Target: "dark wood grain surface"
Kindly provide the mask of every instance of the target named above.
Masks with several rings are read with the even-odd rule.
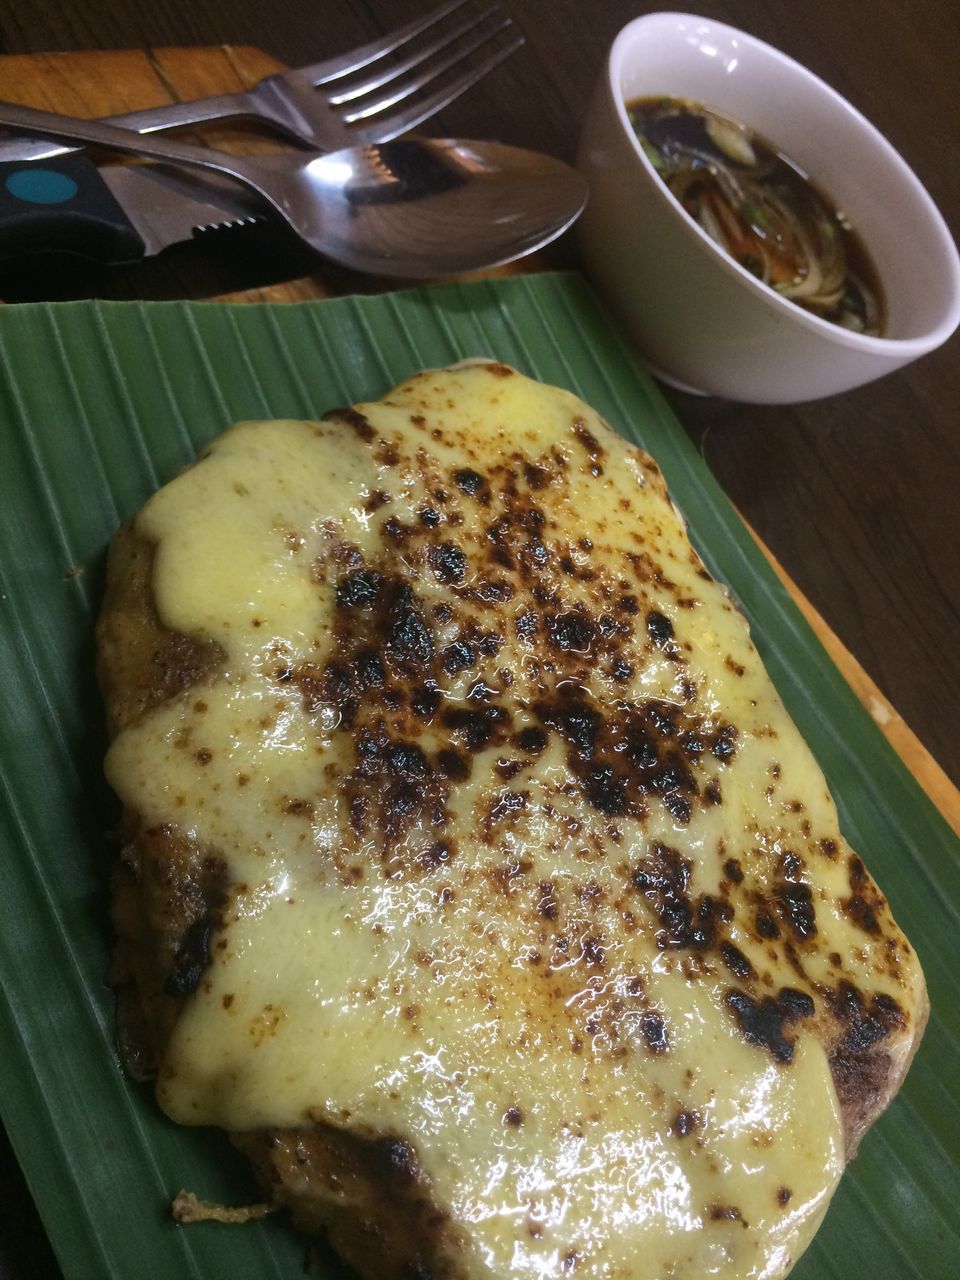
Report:
[[[727,492],[796,582],[956,783],[960,776],[960,341],[956,336],[936,353],[867,388],[822,401],[784,408],[748,406],[666,392],[676,411]],[[925,183],[956,237],[960,229],[960,13],[954,0],[831,0],[830,5],[790,0],[699,0],[696,11],[733,23],[778,46],[830,82],[883,131]],[[429,5],[427,0],[89,0],[0,0],[0,54],[229,43],[258,46],[292,66],[333,54],[383,33]],[[496,139],[574,159],[580,119],[607,49],[621,25],[651,7],[622,0],[501,0],[526,37],[527,44],[483,86],[447,109],[435,131]],[[11,1280],[59,1275],[27,1193],[0,1138],[0,1277]],[[555,265],[576,266],[576,244],[568,237],[550,253]],[[141,285],[144,297],[172,291],[155,273]],[[131,280],[100,283],[91,292],[130,294]]]

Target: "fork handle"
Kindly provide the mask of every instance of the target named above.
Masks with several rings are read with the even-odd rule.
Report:
[[[259,184],[254,170],[247,165],[244,159],[218,150],[195,146],[158,135],[144,135],[96,120],[86,120],[0,101],[0,126],[61,141],[76,141],[90,143],[109,150],[223,174],[242,183],[268,203],[289,223],[291,218],[284,206]]]
[[[180,127],[231,118],[247,118],[264,117],[274,124],[279,123],[265,113],[259,103],[247,92],[229,94],[164,105],[103,118],[100,122],[144,134]],[[16,137],[0,141],[0,163],[52,158],[79,149],[32,137]]]
[[[148,134],[144,135],[98,120],[86,120],[6,102],[0,102],[0,127],[11,128],[60,141],[76,141],[93,144],[109,150],[223,173],[259,190],[254,179],[247,174],[243,160],[228,153]]]

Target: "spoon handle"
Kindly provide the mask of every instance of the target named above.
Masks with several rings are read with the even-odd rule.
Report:
[[[28,135],[49,137],[59,141],[73,141],[86,142],[114,151],[221,173],[244,183],[277,207],[275,203],[248,172],[242,160],[225,152],[196,146],[152,134],[142,135],[132,130],[94,120],[86,120],[11,103],[0,101],[0,126],[13,129]]]

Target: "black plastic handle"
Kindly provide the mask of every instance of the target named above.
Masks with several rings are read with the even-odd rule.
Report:
[[[138,261],[145,256],[144,242],[91,161],[79,155],[72,154],[43,161],[0,163],[0,260],[44,252],[71,253],[111,265]]]

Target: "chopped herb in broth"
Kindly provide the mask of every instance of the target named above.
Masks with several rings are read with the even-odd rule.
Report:
[[[701,228],[738,263],[769,287],[819,317],[855,331],[876,336],[883,330],[883,301],[876,270],[843,213],[820,193],[798,166],[747,127],[704,106],[683,99],[643,98],[628,103],[627,111],[644,152],[673,195]]]

